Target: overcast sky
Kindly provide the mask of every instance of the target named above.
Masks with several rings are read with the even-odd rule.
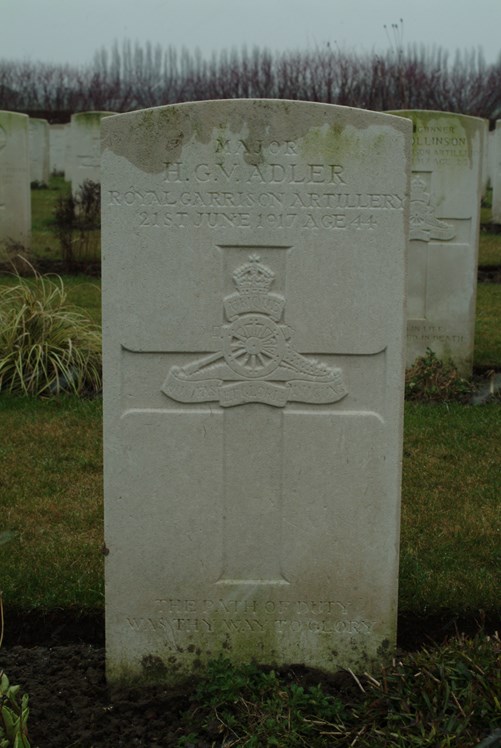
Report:
[[[438,45],[448,50],[482,48],[487,62],[496,62],[501,50],[501,0],[33,0],[0,0],[0,58],[6,59],[80,64],[92,61],[95,51],[103,46],[110,48],[114,41],[128,39],[194,49],[198,46],[204,55],[225,48],[257,45],[275,50],[314,48],[328,43],[359,52],[384,51],[390,46],[386,25],[393,45],[396,37],[391,27],[403,18],[403,44],[422,43],[428,46]]]

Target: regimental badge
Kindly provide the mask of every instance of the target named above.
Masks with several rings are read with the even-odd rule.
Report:
[[[418,175],[411,180],[410,214],[409,218],[410,226],[410,239],[428,242],[431,240],[449,241],[455,237],[455,232],[453,226],[435,217],[436,206],[431,203],[431,197],[426,184]]]
[[[272,270],[261,262],[259,256],[251,255],[248,261],[235,270],[232,276],[237,291],[223,299],[224,312],[229,324],[222,325],[220,350],[182,367],[172,366],[161,391],[173,400],[189,403],[218,401],[221,406],[226,407],[258,402],[282,408],[290,401],[320,404],[337,402],[347,395],[340,368],[333,368],[316,360],[306,357],[294,350],[292,342],[293,330],[281,321],[286,302],[284,297],[271,291],[275,276]]]

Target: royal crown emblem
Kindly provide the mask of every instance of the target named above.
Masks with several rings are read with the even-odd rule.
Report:
[[[241,314],[248,312],[260,312],[270,316],[273,320],[277,321],[281,318],[285,302],[285,297],[269,292],[274,281],[275,275],[271,269],[262,264],[258,255],[251,255],[248,262],[236,269],[233,273],[232,277],[238,291],[224,299],[224,307],[227,317],[231,321]]]
[[[239,292],[242,294],[255,293],[267,293],[272,285],[275,275],[270,269],[261,263],[259,255],[251,255],[248,262],[235,270],[232,276]]]
[[[232,275],[237,291],[223,299],[223,306],[229,323],[222,326],[220,331],[221,349],[183,367],[172,366],[162,389],[163,393],[174,400],[182,402],[201,402],[218,401],[223,407],[259,402],[283,408],[289,400],[311,403],[331,403],[342,399],[348,393],[343,382],[341,369],[332,367],[296,352],[292,345],[292,329],[281,321],[286,298],[270,291],[276,274],[261,262],[259,255],[251,255],[246,263],[236,268]]]

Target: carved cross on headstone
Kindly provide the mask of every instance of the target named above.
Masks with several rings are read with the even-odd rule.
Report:
[[[287,322],[285,296],[271,291],[277,273],[260,259],[263,251],[275,258],[270,264],[282,268],[281,286],[285,285],[287,247],[246,247],[220,247],[224,257],[223,266],[234,282],[237,291],[221,298],[226,324],[214,328],[220,343],[218,350],[198,357],[183,366],[171,365],[161,389],[170,400],[183,403],[218,403],[224,410],[224,542],[220,583],[288,584],[279,562],[282,515],[282,491],[283,409],[288,406],[288,412],[293,413],[292,403],[331,405],[343,399],[348,393],[341,369],[303,355],[294,348],[294,329]],[[174,355],[164,351],[171,361]],[[240,497],[237,511],[235,498]]]

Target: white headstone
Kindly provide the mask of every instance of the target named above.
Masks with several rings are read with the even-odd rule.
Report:
[[[50,173],[49,163],[50,159],[49,144],[49,125],[47,120],[38,118],[29,118],[29,125],[30,170],[30,178],[31,182],[48,185]]]
[[[70,129],[70,178],[72,185],[72,191],[75,195],[86,179],[96,182],[100,182],[100,134],[101,120],[113,113],[91,111],[93,112],[83,112],[72,115]]]
[[[30,164],[29,155],[28,116],[6,111],[0,111],[0,256],[7,246],[18,245],[19,250],[30,247],[31,228]]]
[[[492,198],[492,221],[497,224],[501,224],[501,120],[498,120],[493,135],[493,165],[492,185],[493,189]]]
[[[396,626],[405,321],[404,287],[411,124],[402,118],[354,109],[296,101],[236,100],[183,104],[116,116],[102,122],[103,268],[105,401],[106,609],[108,675],[112,679],[145,673],[153,662],[172,680],[222,654],[237,662],[298,663],[333,670],[341,667],[368,668],[394,646]]]
[[[452,360],[462,375],[468,376],[472,373],[480,210],[481,170],[485,125],[482,119],[462,115],[433,111],[411,110],[392,113],[409,118],[413,121],[413,155],[410,206],[410,238],[407,293],[407,366],[411,365],[430,348],[441,359]]]
[[[67,134],[68,128],[66,124],[51,124],[49,129],[50,149],[50,173],[64,173],[65,169],[65,159]]]

